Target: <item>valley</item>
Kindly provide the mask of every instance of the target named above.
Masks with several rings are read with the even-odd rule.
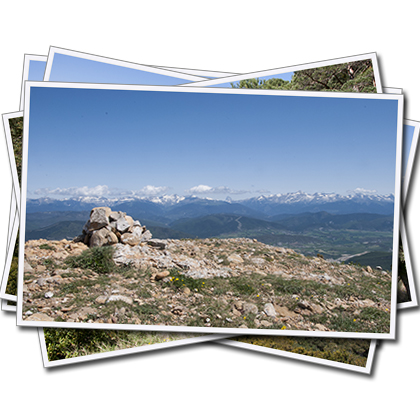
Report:
[[[393,220],[390,210],[394,206],[389,197],[336,196],[316,194],[308,198],[308,194],[254,198],[235,202],[229,200],[217,200],[194,197],[165,196],[160,198],[122,200],[112,203],[115,210],[127,212],[147,226],[154,237],[162,239],[248,238],[270,245],[291,248],[304,255],[313,256],[321,255],[326,260],[376,266],[380,266],[387,270],[391,269]],[[40,200],[27,200],[26,240],[46,239],[51,240],[72,239],[80,233],[92,207],[103,204],[105,199]]]

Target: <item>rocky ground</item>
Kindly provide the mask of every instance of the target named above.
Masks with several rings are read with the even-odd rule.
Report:
[[[122,235],[117,231],[114,235],[85,233],[74,241],[49,241],[43,240],[27,241],[25,248],[25,268],[23,318],[27,321],[46,321],[187,326],[334,331],[389,332],[391,273],[378,268],[362,267],[325,261],[322,257],[306,257],[289,249],[271,246],[246,238],[224,239],[166,240],[153,239],[139,223],[134,222],[130,225],[138,229],[138,235],[128,231]],[[91,258],[98,249],[110,254],[111,267],[105,272],[85,263],[86,258]],[[96,242],[99,236],[113,242],[89,247],[93,237]],[[108,213],[108,220],[114,220]]]

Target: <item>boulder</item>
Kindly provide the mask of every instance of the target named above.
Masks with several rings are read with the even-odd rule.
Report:
[[[90,217],[88,221],[84,225],[82,233],[74,242],[80,242],[92,247],[111,245],[120,243],[129,245],[133,247],[141,243],[146,243],[152,239],[152,235],[138,220],[134,221],[132,217],[121,211],[113,211],[108,207],[96,207],[91,210]],[[158,243],[156,247],[162,250],[162,243]]]
[[[236,254],[231,254],[227,259],[228,261],[236,264],[240,264],[244,262],[242,258],[238,255]]]
[[[132,227],[133,223],[131,220],[131,224],[127,219],[128,218],[124,217],[119,219],[116,222],[116,229],[122,234],[126,232]]]
[[[95,230],[92,234],[90,238],[89,246],[92,247],[111,245],[118,243],[118,239],[116,235],[111,231],[105,228],[103,228],[99,230]]]
[[[147,243],[152,239],[152,235],[150,231],[148,230],[146,230],[141,236],[141,242],[145,242]]]
[[[165,249],[167,245],[166,241],[162,240],[152,239],[150,240],[148,240],[147,244],[152,247],[155,248],[162,250],[164,250]]]
[[[122,295],[113,295],[109,297],[106,303],[112,302],[115,301],[121,301],[130,305],[132,305],[133,301],[131,297]]]
[[[244,303],[242,309],[245,314],[251,313],[252,314],[257,314],[258,312],[258,308],[255,304],[249,303]]]
[[[111,213],[111,209],[108,207],[96,207],[91,210],[89,222],[90,222],[90,226],[89,230],[97,230],[108,225],[109,223],[109,216]]]
[[[109,216],[109,218],[110,222],[119,220],[120,219],[125,217],[126,215],[126,213],[119,211],[112,211]]]
[[[276,311],[272,303],[269,303],[265,304],[263,309],[265,314],[270,317],[276,318],[275,317],[277,316]]]
[[[88,234],[90,231],[90,220],[88,220],[85,224],[82,230],[83,235],[84,234]]]
[[[27,273],[28,273],[33,271],[33,269],[29,263],[25,260],[24,263],[24,272]]]
[[[121,243],[126,244],[131,246],[135,246],[139,244],[140,242],[140,237],[131,233],[125,233],[121,235]]]
[[[164,270],[164,271],[159,272],[155,274],[155,278],[156,280],[160,280],[166,277],[170,276],[170,272],[168,270]]]
[[[281,317],[292,317],[296,315],[286,307],[282,306],[275,305],[275,310],[279,315]]]
[[[46,322],[50,322],[54,321],[54,319],[43,313],[37,313],[28,317],[25,321],[31,321]]]

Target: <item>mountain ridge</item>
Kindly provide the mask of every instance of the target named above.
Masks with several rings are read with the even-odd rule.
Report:
[[[180,196],[176,194],[150,197],[138,197],[134,196],[115,198],[85,196],[61,199],[45,197],[27,200],[27,213],[53,211],[85,211],[98,206],[109,206],[122,211],[136,212],[136,217],[146,217],[150,214],[164,218],[172,219],[218,213],[229,213],[240,214],[252,217],[271,217],[277,214],[286,213],[318,212],[325,211],[333,214],[364,213],[392,214],[394,210],[394,194],[380,194],[369,192],[353,192],[346,195],[342,195],[335,193],[316,193],[310,194],[300,191],[292,193],[263,195],[239,200],[232,200],[229,196],[224,200],[194,196]]]

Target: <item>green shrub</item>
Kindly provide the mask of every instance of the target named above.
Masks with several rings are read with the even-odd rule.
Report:
[[[12,260],[9,273],[6,289],[6,293],[12,295],[17,295],[17,286],[18,266],[18,258],[13,256]]]
[[[80,255],[76,256],[69,257],[65,260],[65,264],[71,268],[76,268],[89,269],[97,273],[102,274],[107,274],[115,271],[118,268],[113,260],[114,248],[107,246],[102,247],[94,247],[84,251]]]
[[[19,242],[19,233],[17,236],[10,268],[7,283],[6,289],[6,293],[12,295],[17,295],[17,286],[18,268],[18,264]]]
[[[42,244],[38,247],[41,249],[49,250],[53,250],[54,252],[55,248],[54,247],[48,244]]]
[[[368,351],[369,353],[370,340],[352,339],[341,339],[310,337],[291,337],[281,336],[277,337],[269,336],[241,336],[233,339],[235,340],[255,345],[296,353],[319,358],[360,366],[366,366]]]
[[[49,361],[59,360],[79,356],[88,353],[95,353],[99,345],[106,343],[112,344],[118,340],[118,333],[115,331],[90,330],[80,329],[67,329],[45,328],[44,331],[48,357]]]
[[[192,278],[179,273],[179,271],[172,269],[170,272],[170,280],[162,285],[165,287],[170,287],[176,290],[187,287],[191,290],[195,290],[200,291],[204,286],[206,280]]]

